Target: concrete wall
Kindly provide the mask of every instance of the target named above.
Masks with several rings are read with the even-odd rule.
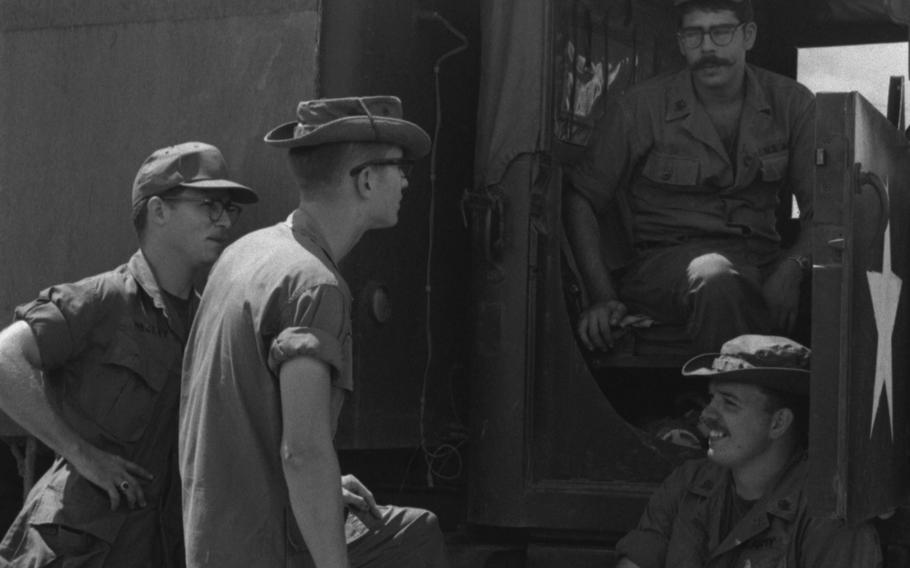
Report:
[[[195,139],[220,146],[235,177],[260,191],[262,204],[248,207],[241,218],[238,234],[282,219],[297,201],[284,162],[284,153],[265,146],[260,139],[270,127],[292,119],[296,102],[316,95],[320,18],[319,0],[0,0],[0,287],[0,321],[5,321],[15,305],[32,298],[40,288],[106,270],[126,260],[138,246],[129,217],[131,183],[140,164],[154,148]]]

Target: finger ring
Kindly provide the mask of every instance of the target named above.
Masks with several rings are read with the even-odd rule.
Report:
[[[120,488],[125,491],[129,490],[130,486],[130,484],[126,481],[122,481],[119,485]]]

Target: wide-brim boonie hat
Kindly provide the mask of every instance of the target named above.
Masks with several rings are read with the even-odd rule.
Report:
[[[203,190],[228,190],[232,201],[239,203],[256,203],[259,199],[258,194],[250,188],[229,179],[229,175],[225,161],[219,149],[212,145],[200,142],[187,142],[155,150],[142,164],[135,178],[132,190],[132,202],[134,208],[145,198],[161,194],[175,187],[181,186]]]
[[[270,145],[282,148],[290,148],[343,142],[384,143],[401,147],[408,158],[421,158],[429,152],[431,143],[429,135],[417,124],[403,119],[401,100],[393,96],[369,96],[302,101],[298,104],[296,121],[283,124],[273,129],[265,135],[264,141]]]
[[[682,374],[686,376],[707,377],[715,381],[751,384],[798,395],[808,395],[810,388],[810,368],[811,350],[804,346],[788,338],[762,335],[742,335],[724,343],[719,353],[708,353],[696,356],[683,365]]]

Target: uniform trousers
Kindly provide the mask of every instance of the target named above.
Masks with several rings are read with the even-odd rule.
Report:
[[[765,334],[771,332],[769,311],[762,294],[762,285],[779,253],[751,250],[745,239],[712,239],[686,242],[678,245],[642,249],[638,258],[621,277],[620,297],[633,313],[643,313],[663,324],[682,325],[699,352],[718,352],[725,341],[746,333]]]
[[[351,568],[448,568],[444,539],[436,517],[432,512],[415,508],[391,506],[378,506],[382,516],[376,517],[367,511],[350,509],[345,520],[345,534]],[[298,568],[316,568],[308,552],[302,552],[295,558],[290,558],[289,565]]]

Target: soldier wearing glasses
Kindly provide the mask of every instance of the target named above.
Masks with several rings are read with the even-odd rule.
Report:
[[[644,82],[610,102],[582,161],[569,174],[570,191],[566,195],[567,230],[590,301],[578,324],[580,339],[592,350],[612,347],[611,332],[629,312],[648,316],[660,322],[682,324],[699,351],[716,350],[725,341],[742,333],[791,332],[797,314],[800,282],[809,266],[809,236],[805,226],[812,212],[814,101],[812,94],[797,82],[745,63],[745,58],[758,36],[750,0],[675,0],[680,26],[676,39],[688,66],[683,71]],[[608,270],[599,247],[598,222],[606,222],[603,212],[617,207],[628,226],[636,257],[624,267],[619,280]],[[792,247],[782,251],[777,225],[780,196],[792,192],[798,201],[802,227]]]
[[[444,543],[435,517],[429,511],[377,505],[371,493],[353,475],[342,476],[332,442],[342,403],[354,386],[351,353],[351,294],[336,265],[368,230],[395,226],[410,164],[430,151],[430,138],[419,126],[402,118],[401,103],[395,96],[308,100],[297,105],[297,120],[275,128],[264,137],[267,144],[288,150],[289,163],[298,185],[299,205],[284,222],[246,235],[228,248],[213,268],[186,351],[180,421],[180,468],[183,485],[187,565],[194,567],[231,567],[316,566],[320,568],[375,567],[445,567]]]
[[[53,286],[41,292],[37,299],[15,309],[16,322],[0,333],[0,408],[60,456],[37,483],[0,546],[3,566],[183,566],[180,487],[177,465],[177,422],[182,354],[197,302],[192,284],[194,273],[214,262],[228,242],[229,232],[241,209],[236,203],[256,203],[256,192],[230,180],[220,150],[207,144],[191,142],[155,151],[140,167],[132,189],[132,215],[140,246],[129,262],[111,271],[73,283]]]

